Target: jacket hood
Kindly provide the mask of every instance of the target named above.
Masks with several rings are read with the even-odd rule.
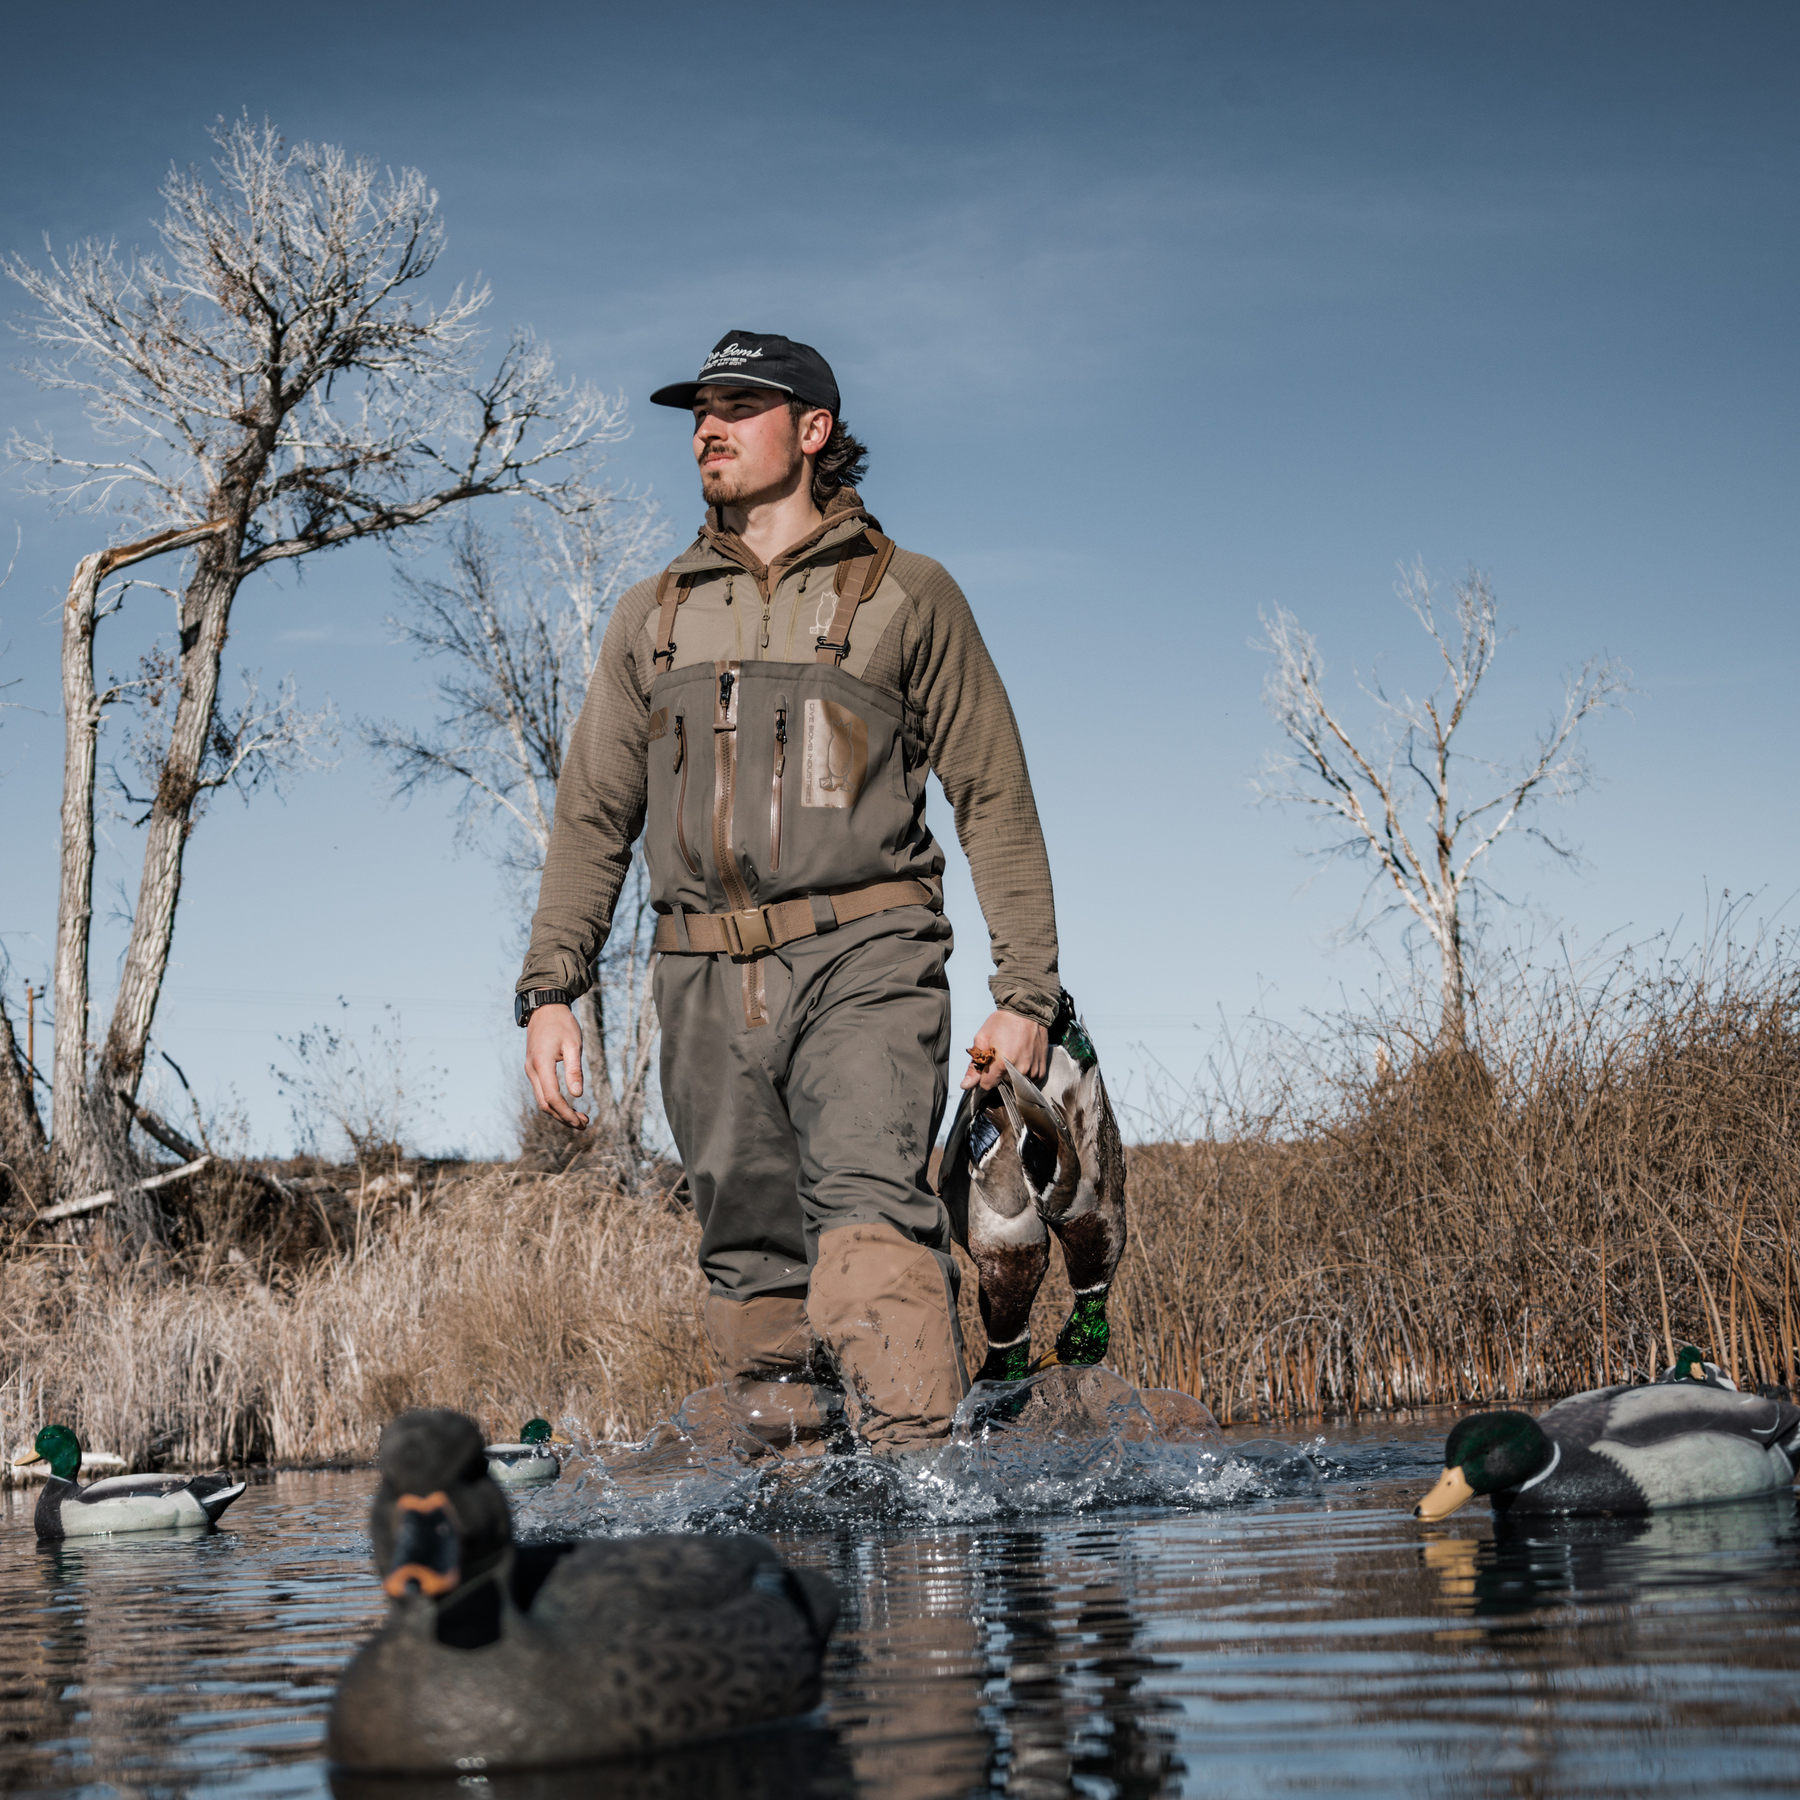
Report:
[[[860,533],[866,526],[880,531],[879,521],[868,511],[855,488],[840,487],[833,496],[816,527],[780,554],[776,561],[790,568],[817,551],[837,546]],[[724,527],[719,507],[709,508],[697,540],[668,566],[679,573],[727,567],[742,568],[761,580],[768,570],[735,532]]]

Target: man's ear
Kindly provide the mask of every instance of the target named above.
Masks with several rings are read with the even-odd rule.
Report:
[[[816,456],[824,449],[830,437],[834,422],[832,413],[824,410],[812,410],[804,416],[799,433],[799,449],[803,455]]]

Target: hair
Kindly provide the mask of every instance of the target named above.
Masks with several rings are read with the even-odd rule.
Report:
[[[867,470],[868,448],[848,431],[839,417],[833,413],[831,432],[825,445],[814,460],[811,491],[812,502],[821,512],[825,511],[833,495],[843,486],[858,486]],[[798,400],[788,402],[791,417],[797,425],[803,413],[820,409]]]

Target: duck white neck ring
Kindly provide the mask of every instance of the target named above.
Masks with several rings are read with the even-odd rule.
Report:
[[[1519,1485],[1516,1491],[1521,1493],[1545,1481],[1556,1469],[1560,1461],[1560,1444],[1553,1443],[1553,1455],[1550,1464],[1536,1475]]]

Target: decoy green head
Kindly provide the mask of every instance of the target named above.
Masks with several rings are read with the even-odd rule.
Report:
[[[34,1440],[34,1455],[23,1460],[23,1467],[41,1461],[47,1461],[54,1476],[73,1482],[79,1473],[82,1451],[74,1432],[61,1424],[49,1424],[40,1429]]]
[[[527,1421],[520,1431],[520,1441],[527,1444],[539,1444],[549,1441],[552,1435],[552,1428],[548,1420],[538,1417]]]
[[[1671,1371],[1671,1379],[1692,1379],[1705,1382],[1708,1378],[1705,1365],[1706,1361],[1703,1350],[1689,1344],[1682,1347]]]
[[[1458,1422],[1447,1438],[1444,1474],[1415,1508],[1415,1516],[1430,1521],[1444,1518],[1472,1498],[1522,1484],[1551,1466],[1555,1451],[1536,1419],[1519,1411],[1498,1411],[1473,1415]]]
[[[372,1506],[370,1529],[383,1590],[396,1599],[416,1592],[438,1600],[495,1566],[511,1542],[510,1514],[505,1497],[489,1475],[483,1437],[473,1420],[449,1410],[421,1409],[397,1416],[383,1431],[379,1458],[382,1480]]]

